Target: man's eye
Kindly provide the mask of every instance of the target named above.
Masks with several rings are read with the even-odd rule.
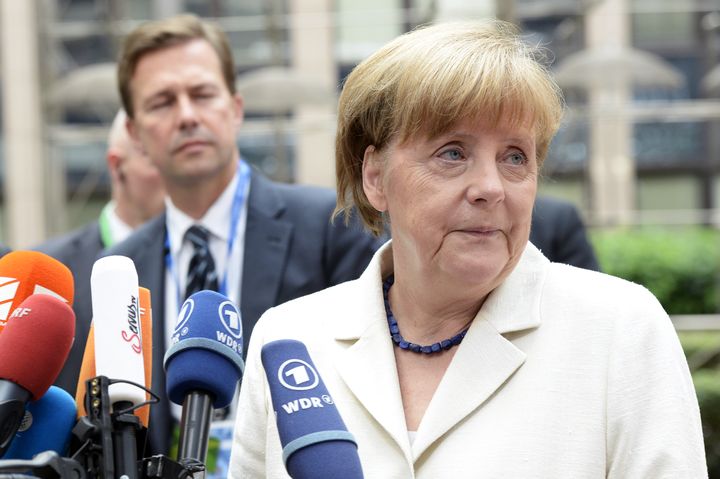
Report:
[[[151,110],[156,110],[170,105],[171,102],[170,99],[164,98],[166,99],[161,99],[151,102],[147,107]]]

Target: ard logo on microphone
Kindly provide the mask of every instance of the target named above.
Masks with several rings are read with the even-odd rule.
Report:
[[[241,318],[239,312],[231,301],[223,301],[218,308],[218,314],[220,321],[226,332],[219,330],[216,331],[216,340],[230,347],[239,354],[242,354],[242,334],[243,334]]]
[[[320,383],[319,375],[309,363],[300,359],[290,359],[282,363],[279,368],[277,377],[281,385],[288,389],[295,391],[305,391],[313,389]],[[280,405],[288,415],[303,410],[314,408],[324,408],[324,404],[333,405],[333,400],[329,395],[325,394],[319,397],[315,396],[301,397]]]
[[[287,389],[298,391],[305,391],[315,388],[319,383],[319,375],[311,365],[300,359],[290,359],[281,364],[278,370],[278,381]]]
[[[188,331],[186,324],[192,313],[194,309],[195,304],[193,299],[188,298],[183,304],[177,320],[171,341],[173,345],[178,342],[181,335],[186,335]]]

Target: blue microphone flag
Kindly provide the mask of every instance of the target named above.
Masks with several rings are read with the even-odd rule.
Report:
[[[241,377],[244,369],[242,357],[243,342],[241,317],[237,307],[224,295],[211,291],[200,291],[190,296],[182,306],[172,338],[172,345],[165,354],[164,363],[168,396],[172,402],[182,405],[186,394],[195,390],[205,391],[214,397],[213,408],[224,408],[232,401],[237,384]]]
[[[347,429],[334,402],[316,368],[305,345],[297,340],[277,340],[264,345],[261,352],[261,359],[267,378],[283,451],[283,457],[287,471],[293,479],[316,478],[342,478],[350,479],[363,477],[355,439]]]

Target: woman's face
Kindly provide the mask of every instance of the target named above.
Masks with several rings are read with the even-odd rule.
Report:
[[[391,142],[383,151],[377,151],[371,146],[366,150],[363,171],[364,188],[370,202],[377,210],[387,212],[390,219],[396,273],[402,269],[412,275],[422,275],[460,285],[494,288],[505,278],[518,262],[528,240],[538,172],[534,131],[529,126],[491,125],[481,119],[461,122],[441,136],[432,139],[419,135],[402,144]]]

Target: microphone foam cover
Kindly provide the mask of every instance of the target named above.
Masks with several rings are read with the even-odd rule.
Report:
[[[76,408],[72,396],[62,389],[56,386],[51,386],[42,398],[28,404],[23,421],[9,449],[2,459],[30,459],[35,455],[41,452],[51,450],[62,456],[66,455],[72,431],[76,421]]]
[[[42,293],[57,297],[72,305],[74,297],[74,283],[72,273],[65,265],[46,254],[34,251],[13,251],[0,258],[0,332],[4,328],[9,317],[16,307],[32,294]]]
[[[240,313],[232,302],[225,296],[212,291],[201,291],[190,296],[182,306],[172,338],[172,345],[165,354],[164,363],[168,397],[172,402],[182,405],[186,394],[199,390],[211,394],[214,399],[213,408],[226,407],[232,401],[237,384],[242,376],[244,365],[242,358],[243,339]]]
[[[142,348],[142,335],[140,318],[138,277],[133,260],[124,256],[108,256],[99,259],[94,263],[90,279],[95,345],[95,361],[96,373],[109,378],[130,381],[141,385],[145,384]],[[128,401],[135,405],[145,401],[145,391],[128,383],[116,383],[109,387],[110,402]]]
[[[71,308],[63,301],[47,294],[34,294],[25,299],[14,312],[0,336],[0,379],[9,380],[21,386],[30,392],[34,401],[43,396],[57,377],[67,358],[74,338],[75,328],[75,316]]]
[[[144,367],[145,385],[146,389],[151,389],[152,385],[152,319],[151,296],[150,290],[141,286],[139,289],[139,296],[140,316],[142,336],[142,350]],[[150,408],[149,404],[134,411],[134,414],[139,417],[144,427],[148,427]],[[150,400],[150,395],[146,393],[146,400]]]
[[[94,346],[95,342],[94,323],[91,323],[90,329],[87,338],[77,384],[75,397],[78,417],[87,416],[87,412],[85,408],[86,382],[89,379],[97,376],[96,371]]]
[[[283,452],[283,457],[288,474],[295,479],[310,478],[331,478],[342,477],[347,479],[363,477],[355,439],[346,427],[304,344],[295,340],[279,340],[265,344],[261,351],[261,359],[267,378]]]

